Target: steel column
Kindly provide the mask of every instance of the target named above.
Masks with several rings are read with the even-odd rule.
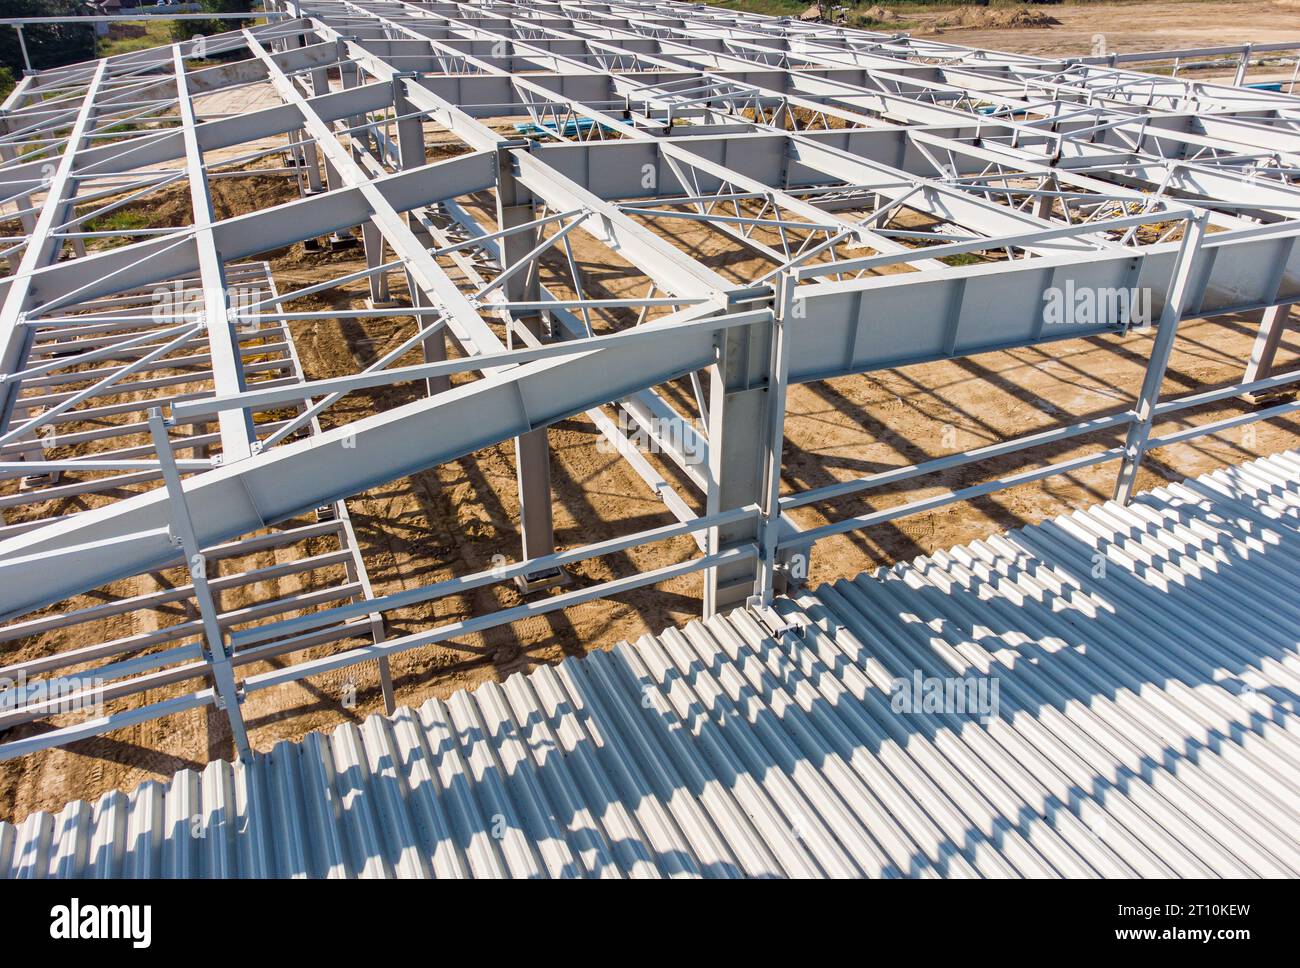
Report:
[[[1249,383],[1266,379],[1272,376],[1276,354],[1293,308],[1293,304],[1287,303],[1270,307],[1264,311],[1261,321],[1243,377],[1243,383]],[[1247,394],[1248,401],[1254,403],[1277,397],[1277,392],[1267,393],[1259,394]]]
[[[548,431],[543,428],[514,438],[517,481],[520,503],[522,554],[525,560],[552,554],[555,549],[554,543]],[[536,215],[532,193],[520,183],[514,171],[514,161],[508,150],[498,152],[497,222],[500,232],[535,223]],[[548,335],[541,312],[507,312],[507,345],[512,348],[522,342],[528,345],[547,341]],[[504,284],[504,295],[507,302],[540,302],[539,266],[535,262],[509,277]],[[503,268],[513,266],[537,247],[541,237],[540,227],[510,232],[500,239],[499,248]],[[559,573],[553,570],[548,575],[528,575],[520,581],[521,586],[527,588],[534,583],[557,577]]]
[[[768,385],[773,325],[752,325],[720,333],[717,361],[708,368],[709,401],[706,517],[752,505],[763,505],[765,458],[770,450],[766,436],[759,428],[770,427],[773,416]],[[745,602],[756,591],[759,563],[751,559],[711,568],[705,575],[703,614],[708,617]],[[732,548],[753,543],[759,538],[759,521],[751,519],[709,529],[709,554],[718,554]]]
[[[172,538],[182,549],[204,627],[205,653],[222,708],[227,714],[237,755],[245,760],[250,756],[251,750],[240,706],[241,698],[218,619],[218,612],[207,577],[207,561],[202,553],[196,536],[187,501],[160,410],[153,407],[149,412],[150,431],[160,462],[169,502]]]
[[[1113,500],[1126,504],[1132,499],[1137,473],[1144,455],[1161,389],[1183,312],[1183,304],[1189,293],[1207,221],[1207,215],[1203,213],[1187,221],[1146,369],[1134,410],[1135,419],[1129,430],[1124,449],[1124,456],[1114,490]]]

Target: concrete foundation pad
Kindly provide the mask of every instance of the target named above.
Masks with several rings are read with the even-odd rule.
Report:
[[[571,580],[570,575],[562,568],[555,568],[537,572],[527,576],[516,576],[513,580],[521,592],[526,595],[540,591],[568,584]]]

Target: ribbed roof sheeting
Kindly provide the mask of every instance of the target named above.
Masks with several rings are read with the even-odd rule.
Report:
[[[1044,876],[1296,876],[1300,871],[1300,661],[1296,631],[1300,628],[1300,454],[1287,453],[1140,496],[1129,509],[1107,504],[777,602],[779,612],[810,627],[776,641],[747,609],[450,697],[280,746],[245,765],[213,763],[207,769],[0,827],[0,870],[10,876],[621,876],[699,875]],[[894,712],[890,686],[918,671],[925,677],[997,676],[1000,712],[986,724],[971,714]]]

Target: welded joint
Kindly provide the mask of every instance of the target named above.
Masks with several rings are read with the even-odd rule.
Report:
[[[536,142],[526,138],[508,138],[498,143],[495,147],[500,163],[505,164],[507,158],[512,165],[514,160],[508,156],[515,150],[531,151]]]

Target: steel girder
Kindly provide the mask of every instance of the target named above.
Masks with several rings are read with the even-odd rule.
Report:
[[[485,355],[482,379],[442,394],[193,476],[184,483],[200,544],[223,540],[715,363],[729,307],[772,304],[773,287],[731,284],[632,218],[626,202],[728,189],[770,199],[782,228],[824,222],[911,268],[901,275],[818,281],[819,266],[802,266],[786,326],[792,382],[1109,330],[1116,320],[1059,333],[1046,330],[1039,310],[1043,289],[1064,284],[1166,290],[1178,243],[1133,244],[1082,221],[1070,232],[1071,205],[1090,198],[1176,221],[1210,209],[1213,227],[1191,271],[1184,316],[1271,306],[1300,299],[1294,177],[1286,172],[1296,148],[1296,99],[1235,89],[835,28],[811,28],[674,4],[439,4],[307,2],[301,19],[222,37],[221,48],[255,55],[230,65],[187,71],[173,53],[144,52],[26,80],[8,106],[5,139],[61,127],[96,110],[95,77],[112,79],[114,98],[173,98],[270,81],[285,103],[250,113],[97,147],[74,146],[61,160],[63,183],[40,211],[52,229],[73,181],[124,176],[142,167],[184,159],[199,208],[205,195],[193,179],[205,151],[305,129],[343,183],[333,191],[262,211],[55,264],[25,255],[27,270],[0,282],[9,334],[21,334],[19,312],[42,312],[197,272],[213,277],[214,253],[227,262],[362,223],[376,224],[469,351]],[[575,355],[494,366],[490,357],[501,342],[398,216],[496,186],[501,164],[551,209],[585,211],[580,228],[649,276],[665,292],[703,305],[645,328],[645,341],[591,346]],[[168,559],[166,496],[154,491],[0,542],[3,611],[16,613]],[[954,268],[910,252],[869,221],[832,215],[804,190],[837,189],[898,203],[1017,254],[1008,261]],[[460,157],[393,174],[357,161],[333,125],[392,107],[394,83],[422,117],[457,134],[470,150]],[[293,78],[334,65],[341,55],[374,80],[326,93],[304,96]],[[552,144],[524,144],[481,123],[523,111],[553,126]],[[9,160],[0,169],[4,197],[43,191],[40,165]],[[1250,146],[1268,148],[1281,163],[1277,177],[1251,178],[1240,156]],[[306,35],[320,41],[273,51],[266,43]],[[767,332],[752,318],[746,329],[762,357]],[[242,410],[241,392],[228,378],[219,393]],[[19,369],[22,343],[12,340],[5,367]],[[714,229],[736,237],[736,222],[715,215]],[[1048,204],[1008,203],[1036,190]],[[583,119],[570,133],[560,107]],[[717,208],[694,202],[706,222]]]

